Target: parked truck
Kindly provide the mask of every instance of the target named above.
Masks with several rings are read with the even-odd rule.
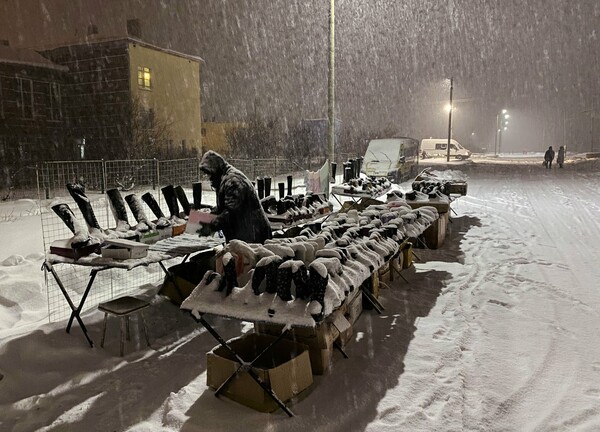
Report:
[[[396,138],[374,139],[369,141],[365,155],[362,170],[367,176],[386,177],[392,181],[399,183],[415,177],[418,173],[419,143],[417,139],[406,137],[400,137]]]

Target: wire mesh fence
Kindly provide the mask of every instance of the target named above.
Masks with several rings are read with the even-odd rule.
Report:
[[[83,185],[95,216],[102,229],[114,228],[117,223],[106,194],[107,190],[118,189],[124,198],[130,194],[141,196],[147,192],[152,194],[165,216],[170,214],[160,189],[167,185],[182,186],[190,202],[192,202],[192,183],[203,181],[205,191],[210,191],[208,179],[199,171],[199,159],[160,160],[155,159],[96,161],[57,161],[42,163],[37,168],[38,191],[44,247],[48,251],[53,241],[71,238],[72,233],[52,209],[52,204],[63,203],[69,205],[78,221],[85,221],[83,214],[65,187],[69,182]],[[97,307],[99,303],[136,290],[145,285],[159,283],[164,276],[158,264],[129,270],[125,275],[125,270],[113,269],[99,272],[86,302],[86,309]],[[258,177],[272,177],[272,194],[277,192],[279,182],[287,185],[286,177],[291,175],[293,179],[293,188],[304,187],[304,173],[306,169],[317,171],[325,161],[319,158],[300,164],[293,160],[281,158],[251,160],[233,159],[227,160],[253,181]],[[90,269],[85,267],[57,263],[55,269],[73,301],[78,304],[88,282]],[[71,311],[54,279],[47,273],[46,278],[49,317],[52,322],[70,317]],[[130,209],[126,208],[129,225],[134,226],[136,221]],[[152,214],[147,212],[151,219]]]
[[[88,190],[104,194],[105,186],[104,161],[67,161],[45,162],[37,167],[39,185],[38,190],[38,195],[42,196],[46,199],[51,199],[64,193],[66,183],[78,183],[84,185]],[[40,194],[39,188],[44,193]]]

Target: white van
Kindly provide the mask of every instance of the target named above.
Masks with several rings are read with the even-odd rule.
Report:
[[[448,142],[447,138],[435,139],[429,138],[431,139],[423,139],[421,142],[420,153],[422,157],[443,157],[447,156],[447,148]],[[471,156],[471,152],[463,147],[460,143],[453,139],[450,139],[450,156],[460,160],[466,159]]]
[[[406,137],[400,137],[396,138],[376,139],[370,140],[364,158],[362,170],[367,176],[382,177],[386,177],[390,180],[399,183],[415,177],[418,172],[418,151],[419,143],[417,139]]]

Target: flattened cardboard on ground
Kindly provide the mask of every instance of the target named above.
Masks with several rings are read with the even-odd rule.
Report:
[[[257,374],[273,391],[281,401],[286,402],[310,386],[313,381],[307,346],[285,339],[281,339],[254,364],[253,369]],[[222,394],[235,401],[261,412],[273,412],[279,408],[276,402],[245,372],[241,372],[227,385]],[[236,371],[240,365],[229,351],[219,345],[207,354],[207,385],[215,390]],[[250,333],[243,336],[229,340],[228,343],[237,354],[245,361],[250,362],[270,344],[277,338],[264,334]]]

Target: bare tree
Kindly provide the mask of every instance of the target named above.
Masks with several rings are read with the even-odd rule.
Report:
[[[226,131],[226,136],[229,146],[232,158],[244,158],[248,159],[261,158],[271,158],[280,153],[284,136],[281,125],[281,121],[277,118],[263,118],[255,114],[243,126]]]
[[[138,97],[133,97],[130,102],[128,115],[130,136],[126,146],[124,156],[129,159],[149,159],[157,157],[168,156],[167,153],[174,150],[169,150],[167,144],[171,139],[171,124],[165,119],[157,115],[152,108],[146,109]]]

